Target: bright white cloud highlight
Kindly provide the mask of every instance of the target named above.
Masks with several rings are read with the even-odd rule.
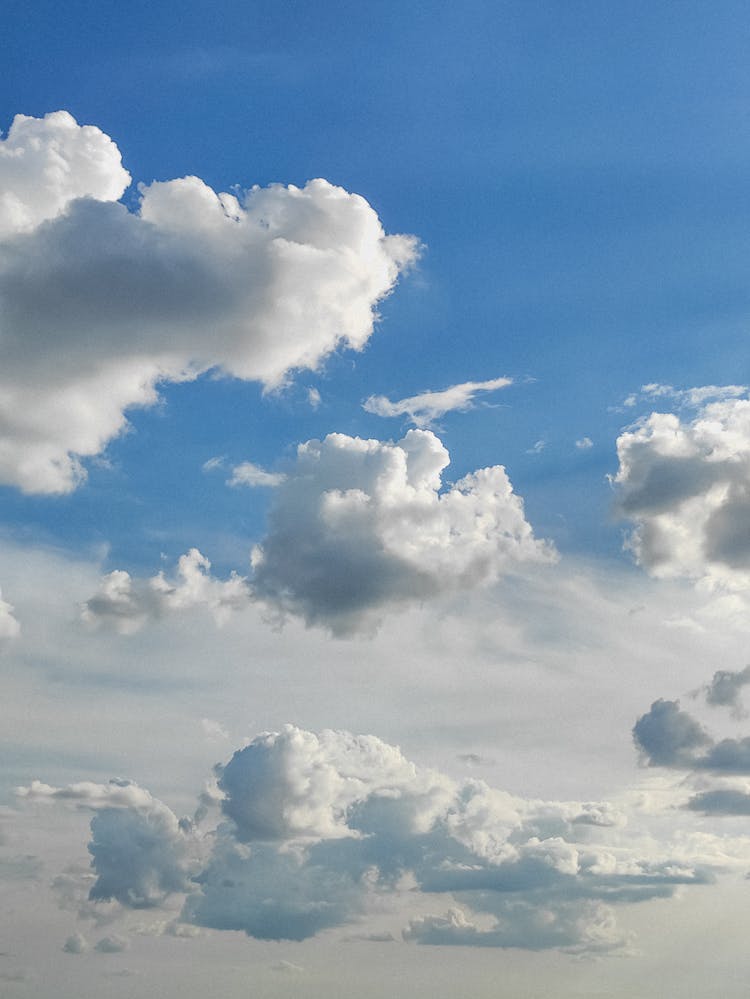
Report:
[[[411,430],[397,443],[367,440],[336,434],[302,444],[284,482],[279,486],[269,518],[270,532],[253,554],[255,595],[284,611],[302,615],[309,623],[321,622],[340,634],[371,625],[383,609],[486,583],[529,562],[552,562],[556,556],[552,545],[534,538],[532,528],[525,519],[522,500],[516,495],[502,465],[477,470],[445,489],[441,477],[450,460],[447,450],[431,431]]]
[[[617,508],[622,516],[636,523],[628,543],[637,560],[651,575],[664,578],[687,577],[711,587],[720,586],[744,590],[750,585],[750,399],[728,398],[701,406],[692,420],[672,413],[653,413],[617,438],[619,469],[613,480],[617,490]]]
[[[101,201],[117,201],[131,182],[130,174],[122,167],[120,153],[114,142],[95,126],[79,126],[73,117],[65,111],[58,111],[39,119],[23,115],[16,115],[5,139],[0,139],[0,238],[30,231],[43,222],[60,216],[75,198],[90,198]]]
[[[445,414],[452,411],[465,411],[472,408],[475,397],[481,393],[492,392],[511,385],[513,380],[505,376],[480,382],[467,382],[455,385],[439,391],[428,391],[397,401],[390,401],[387,397],[380,395],[370,396],[362,406],[365,410],[379,416],[386,417],[405,416],[418,427],[428,427]]]
[[[391,291],[400,272],[415,260],[419,248],[413,236],[386,236],[377,216],[364,199],[318,179],[301,188],[276,185],[231,195],[214,192],[196,176],[141,186],[139,207],[133,213],[117,201],[129,179],[115,144],[97,129],[78,126],[68,114],[60,113],[41,119],[16,119],[0,158],[3,195],[0,243],[0,306],[3,366],[0,376],[0,481],[33,493],[65,493],[85,477],[80,458],[98,454],[125,426],[128,407],[154,404],[159,383],[191,379],[212,367],[235,377],[260,381],[267,387],[280,386],[296,369],[315,369],[326,355],[340,347],[362,349],[373,331],[378,302]]]

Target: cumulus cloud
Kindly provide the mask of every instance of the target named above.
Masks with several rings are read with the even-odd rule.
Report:
[[[0,140],[0,238],[31,231],[43,222],[60,217],[74,199],[91,198],[100,201],[117,201],[131,182],[130,174],[122,167],[120,152],[113,141],[95,126],[79,126],[73,117],[65,111],[59,111],[38,119],[20,114],[15,117],[5,139]]]
[[[575,447],[579,450],[590,450],[593,446],[593,442],[590,437],[585,436],[575,441]]]
[[[158,618],[171,611],[182,611],[199,607],[206,607],[220,626],[232,611],[247,606],[251,596],[247,580],[234,573],[225,581],[211,576],[211,562],[195,548],[179,558],[175,580],[168,580],[162,572],[147,580],[135,579],[124,570],[115,570],[104,577],[98,592],[86,602],[82,612],[83,621],[93,626],[105,625],[123,634],[130,634],[141,628],[148,620]]]
[[[412,430],[396,443],[331,434],[322,441],[312,440],[298,447],[296,459],[276,494],[269,517],[270,531],[253,553],[255,595],[281,610],[301,615],[309,623],[323,623],[339,634],[370,626],[384,608],[490,582],[528,562],[550,562],[556,557],[552,545],[536,539],[502,465],[481,469],[444,488],[441,475],[451,459],[439,439],[430,431]]]
[[[646,854],[638,837],[629,845],[624,839],[624,817],[607,802],[526,801],[476,780],[458,781],[410,762],[399,749],[373,737],[325,730],[317,735],[288,725],[282,732],[260,734],[216,771],[223,815],[217,828],[200,834],[192,830],[191,880],[187,882],[186,839],[168,807],[150,797],[148,805],[131,789],[131,802],[111,809],[102,803],[119,791],[82,784],[66,789],[35,790],[38,797],[96,803],[90,850],[96,879],[91,898],[114,899],[130,909],[156,906],[171,892],[186,892],[180,919],[183,925],[244,932],[255,938],[304,940],[326,929],[360,924],[388,897],[394,905],[406,906],[420,895],[455,910],[446,917],[411,918],[403,937],[423,943],[600,951],[622,948],[625,938],[616,930],[613,907],[672,895],[678,886],[710,882],[709,865],[683,857]]]
[[[682,767],[692,767],[695,763],[698,751],[712,743],[709,735],[691,715],[680,708],[678,701],[668,701],[660,698],[652,704],[649,711],[638,719],[633,729],[633,738],[648,766]]]
[[[129,181],[116,147],[105,134],[60,112],[41,119],[17,118],[0,148],[0,304],[3,368],[0,377],[0,481],[33,493],[63,493],[74,489],[85,475],[81,459],[97,454],[126,426],[126,409],[155,403],[159,384],[195,378],[209,369],[276,388],[298,369],[316,369],[324,357],[340,347],[362,349],[373,331],[378,303],[391,291],[400,272],[414,261],[419,250],[414,237],[386,235],[376,214],[364,199],[318,179],[301,188],[277,185],[229,194],[215,192],[195,176],[139,186],[139,206],[131,212],[118,200]]]
[[[494,379],[478,382],[467,382],[454,385],[439,391],[427,391],[414,396],[391,402],[387,397],[380,395],[372,395],[362,404],[365,410],[378,416],[389,417],[405,416],[417,427],[429,427],[442,416],[451,411],[464,411],[473,408],[473,402],[477,394],[496,391],[512,384],[512,378],[500,377]]]
[[[750,589],[750,532],[748,528],[750,508],[750,399],[731,397],[701,405],[696,415],[684,417],[674,413],[652,413],[622,434],[617,441],[619,468],[613,479],[617,494],[617,509],[621,516],[636,523],[627,543],[639,564],[654,576],[665,578],[686,577],[711,588],[722,587],[740,591]]]
[[[2,592],[0,589],[0,641],[17,637],[20,633],[20,625],[14,614],[14,609],[12,605],[2,599]]]
[[[62,801],[96,811],[91,823],[92,838],[88,847],[96,877],[88,896],[91,901],[116,901],[133,908],[149,908],[161,904],[168,895],[186,889],[185,840],[177,818],[169,807],[133,782],[125,780],[112,780],[106,785],[82,782],[59,788],[35,781],[29,786],[16,789],[18,797],[30,801]]]

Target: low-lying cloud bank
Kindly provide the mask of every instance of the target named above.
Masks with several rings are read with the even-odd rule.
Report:
[[[97,454],[125,427],[128,407],[154,404],[160,383],[192,379],[209,369],[277,388],[297,369],[315,369],[328,354],[341,347],[362,349],[373,331],[378,304],[392,289],[399,274],[418,257],[418,243],[412,236],[386,236],[375,212],[364,199],[318,178],[301,187],[276,185],[218,194],[196,177],[139,185],[138,207],[132,212],[118,200],[131,182],[115,143],[95,126],[79,126],[70,114],[60,110],[41,119],[18,115],[0,146],[0,333],[4,364],[0,373],[0,481],[31,493],[66,493],[86,475],[80,459]]]
[[[216,770],[214,790],[204,794],[194,818],[179,820],[165,804],[130,782],[117,781],[106,785],[83,783],[57,789],[37,782],[18,791],[26,802],[63,802],[95,811],[89,848],[95,880],[88,896],[95,904],[116,902],[126,909],[159,908],[171,894],[185,893],[181,919],[186,925],[241,931],[263,940],[306,939],[326,929],[366,923],[387,904],[405,921],[403,938],[423,944],[449,944],[597,952],[621,949],[628,942],[614,922],[614,907],[672,895],[679,885],[701,885],[713,880],[708,864],[681,856],[657,853],[649,840],[627,834],[625,815],[607,802],[547,802],[521,799],[476,780],[457,781],[408,761],[399,750],[375,737],[332,731],[315,734],[288,725],[283,731],[259,735]],[[423,915],[425,899],[432,898],[448,915]]]
[[[275,476],[276,495],[269,514],[269,532],[252,553],[252,580],[234,576],[223,582],[210,577],[208,561],[195,549],[180,559],[177,579],[170,584],[162,574],[148,581],[134,581],[127,573],[117,570],[104,578],[100,592],[88,601],[83,615],[91,623],[106,622],[121,631],[132,631],[168,610],[207,604],[219,618],[254,599],[277,613],[299,615],[309,624],[323,624],[339,636],[375,627],[382,612],[492,582],[530,563],[551,563],[557,558],[552,544],[536,538],[502,465],[479,469],[445,488],[442,476],[451,458],[439,439],[430,431],[412,430],[396,443],[333,434],[301,444],[286,473]]]

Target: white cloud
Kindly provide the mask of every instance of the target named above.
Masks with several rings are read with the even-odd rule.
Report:
[[[372,332],[378,302],[391,291],[400,271],[413,262],[419,250],[413,237],[385,235],[377,216],[364,199],[318,179],[303,187],[256,187],[236,195],[216,193],[195,176],[141,186],[139,207],[133,213],[117,201],[128,181],[115,145],[98,130],[79,126],[65,112],[41,120],[18,118],[2,148],[3,199],[0,209],[4,233],[0,239],[0,308],[4,356],[0,385],[0,480],[34,494],[70,492],[85,475],[80,459],[97,454],[126,426],[125,409],[155,403],[159,383],[191,379],[210,368],[276,388],[296,369],[316,369],[325,356],[339,347],[362,349]]]
[[[5,139],[0,139],[0,238],[31,231],[43,222],[61,216],[73,199],[86,197],[102,201],[117,201],[130,183],[130,175],[123,169],[119,150],[110,138],[94,126],[79,126],[71,115],[63,110],[38,119],[23,115],[16,115]]]
[[[309,623],[322,622],[339,634],[370,626],[383,609],[491,581],[527,562],[552,562],[556,556],[551,545],[535,538],[502,465],[478,470],[443,490],[442,475],[450,455],[431,431],[411,430],[397,443],[366,440],[335,434],[299,445],[295,462],[278,491],[269,517],[271,530],[253,555],[255,595],[284,610],[302,615]]]
[[[626,940],[613,923],[615,907],[672,895],[679,885],[704,884],[711,879],[710,868],[747,857],[747,840],[721,845],[709,837],[663,853],[638,830],[629,835],[624,816],[608,802],[527,800],[473,780],[458,781],[410,762],[399,749],[375,737],[328,730],[317,734],[288,725],[282,732],[260,734],[217,770],[223,820],[214,830],[183,832],[169,808],[150,796],[123,803],[116,787],[81,784],[59,789],[37,789],[36,796],[91,803],[95,810],[90,847],[96,880],[89,894],[92,901],[114,899],[126,908],[155,908],[174,892],[187,894],[180,918],[185,925],[244,932],[256,938],[303,940],[325,929],[361,923],[389,897],[394,906],[412,908],[405,937],[419,942],[595,952],[621,948]],[[413,905],[423,906],[429,896],[442,906],[462,907],[446,917],[415,917]],[[106,807],[108,796],[118,801],[117,807]]]
[[[750,508],[750,399],[728,398],[701,406],[693,419],[684,419],[674,413],[653,413],[617,438],[619,469],[613,480],[617,490],[617,509],[622,516],[636,523],[628,543],[638,562],[653,575],[663,578],[684,577],[702,582],[706,587],[723,587],[738,591],[750,588],[750,532],[747,525]]]
[[[250,599],[250,591],[246,580],[234,573],[226,580],[218,580],[210,575],[211,562],[196,549],[192,549],[178,560],[176,579],[169,581],[162,572],[148,580],[134,579],[124,570],[116,570],[103,577],[99,592],[86,602],[82,614],[84,621],[93,626],[105,625],[123,634],[130,634],[140,629],[148,620],[157,618],[170,611],[182,611],[199,607],[206,607],[220,626],[231,612],[246,606]]]
[[[184,890],[186,886],[185,853],[185,839],[177,818],[167,805],[133,782],[124,780],[113,780],[105,785],[85,781],[59,788],[35,780],[30,786],[17,788],[17,797],[28,802],[48,801],[67,802],[96,811],[91,823],[92,839],[88,847],[96,877],[87,897],[93,902],[114,900],[134,908],[149,908],[159,905],[171,893]]]
[[[465,411],[472,408],[474,398],[480,393],[496,391],[512,384],[512,380],[506,376],[480,382],[467,382],[451,386],[441,391],[427,391],[414,396],[393,402],[384,396],[376,395],[370,396],[362,406],[365,410],[379,416],[386,417],[406,416],[418,427],[428,427],[445,414],[452,411]]]
[[[244,462],[233,467],[231,476],[226,484],[234,487],[238,486],[257,487],[275,487],[281,484],[285,478],[283,474],[269,472],[250,462]]]
[[[576,440],[575,443],[576,448],[580,450],[590,450],[593,446],[593,441],[587,435],[581,438]]]
[[[20,625],[14,614],[14,609],[12,605],[2,599],[2,591],[0,591],[0,641],[17,637],[20,633]]]

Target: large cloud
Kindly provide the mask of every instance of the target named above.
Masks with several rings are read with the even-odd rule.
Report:
[[[172,891],[187,891],[181,919],[196,926],[243,931],[260,939],[305,939],[325,929],[360,922],[387,899],[398,908],[431,898],[454,911],[446,918],[413,916],[403,936],[417,942],[596,951],[622,947],[625,939],[615,926],[612,906],[669,897],[679,885],[704,884],[712,878],[705,864],[682,857],[649,854],[638,836],[626,841],[623,816],[606,803],[523,800],[476,780],[459,781],[411,763],[398,749],[376,738],[327,730],[318,735],[288,725],[282,732],[260,734],[217,772],[223,818],[216,829],[178,824],[171,810],[134,785],[75,785],[63,790],[34,784],[25,797],[70,801],[96,810],[90,849],[97,878],[90,897],[116,900],[129,909],[158,904]],[[189,888],[185,881],[190,843],[199,862]]]
[[[713,586],[747,589],[750,585],[750,399],[734,397],[739,387],[729,386],[726,393],[730,397],[707,403],[703,402],[720,391],[711,385],[704,391],[693,389],[682,402],[699,407],[691,417],[672,413],[653,413],[617,438],[619,468],[614,480],[618,493],[617,507],[622,516],[636,523],[628,543],[640,565],[657,577],[686,577]]]
[[[302,615],[309,623],[322,622],[340,634],[370,624],[383,608],[490,581],[526,562],[550,562],[555,556],[552,546],[536,539],[525,517],[521,499],[515,494],[503,466],[480,469],[444,489],[441,475],[451,459],[440,441],[431,431],[413,430],[396,443],[331,434],[322,441],[312,440],[299,446],[295,462],[277,492],[267,536],[254,554],[254,588],[257,596],[284,610]]]
[[[372,332],[378,302],[390,292],[400,271],[416,258],[417,246],[413,237],[386,236],[377,216],[364,199],[318,179],[301,188],[276,185],[232,194],[216,193],[195,176],[140,186],[140,205],[134,213],[117,201],[129,179],[114,143],[97,129],[82,127],[62,111],[42,120],[18,118],[0,148],[0,176],[4,192],[0,208],[0,333],[4,364],[0,377],[0,480],[29,492],[56,493],[71,491],[84,475],[80,458],[97,454],[124,426],[127,407],[154,403],[159,382],[189,379],[210,368],[272,387],[280,385],[294,369],[315,368],[326,355],[342,345],[361,350]]]

